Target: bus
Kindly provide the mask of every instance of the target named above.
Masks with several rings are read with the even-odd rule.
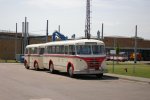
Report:
[[[44,69],[43,63],[43,59],[44,49],[45,49],[44,44],[34,44],[26,46],[25,50],[24,59],[24,65],[26,69],[33,68],[36,70],[43,69]]]
[[[98,40],[90,39],[81,39],[79,40],[74,40],[58,41],[41,44],[34,45],[30,45],[26,47],[26,52],[29,51],[27,52],[29,53],[25,53],[25,64],[26,66],[30,66],[32,65],[36,70],[36,67],[38,67],[37,69],[44,68],[49,69],[50,73],[55,73],[56,70],[59,71],[67,72],[70,77],[73,77],[78,74],[84,74],[95,75],[98,77],[102,77],[104,72],[106,71],[105,65],[106,67],[105,61],[106,55],[105,50],[105,46],[104,42]],[[29,50],[32,48],[37,48],[37,52],[34,54]]]

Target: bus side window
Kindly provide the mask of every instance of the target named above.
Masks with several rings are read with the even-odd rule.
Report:
[[[75,46],[73,45],[69,45],[69,54],[71,55],[75,55]]]
[[[65,54],[68,54],[68,46],[65,46]]]
[[[27,53],[31,54],[31,48],[29,48],[29,52]]]
[[[59,45],[60,53],[60,54],[64,54],[64,46],[62,44],[60,47]]]
[[[33,54],[34,50],[34,48],[30,48],[29,50],[29,54]]]
[[[48,50],[46,46],[44,49],[44,54],[47,54],[48,52]]]
[[[38,52],[38,48],[35,47],[33,50],[33,54],[37,54]]]
[[[47,53],[50,54],[52,53],[52,48],[53,47],[49,46],[47,48]]]
[[[59,46],[55,46],[55,50],[56,48],[55,52],[56,54],[60,54],[60,48],[59,50],[60,47]]]
[[[54,54],[56,53],[56,48],[55,50],[56,46],[52,46],[52,50],[51,53]]]
[[[44,54],[44,48],[38,48],[40,49],[39,53],[40,55]]]

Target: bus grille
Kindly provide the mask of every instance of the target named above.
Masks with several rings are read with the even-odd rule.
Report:
[[[92,60],[87,60],[88,68],[91,69],[97,69],[98,70],[101,64],[101,62],[95,59],[90,59]]]

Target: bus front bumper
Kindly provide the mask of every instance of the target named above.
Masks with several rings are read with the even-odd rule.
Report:
[[[97,70],[93,69],[88,69],[84,70],[74,71],[74,74],[96,74],[107,73],[109,71],[106,69]]]

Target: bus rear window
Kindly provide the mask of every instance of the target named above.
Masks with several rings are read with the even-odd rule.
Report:
[[[28,54],[28,48],[25,49],[25,54]]]

